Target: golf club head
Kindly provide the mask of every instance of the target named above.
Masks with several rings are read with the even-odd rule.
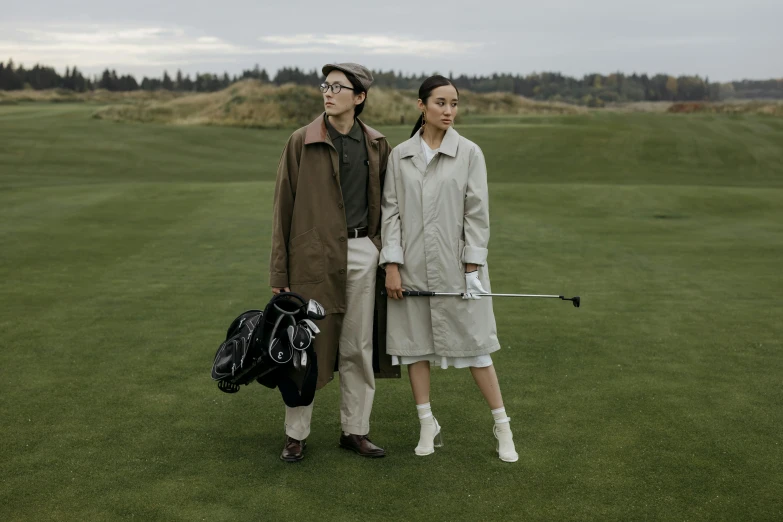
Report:
[[[311,345],[313,337],[312,332],[305,326],[300,323],[295,326],[290,326],[287,328],[287,332],[290,345],[295,349],[300,351],[305,350]]]
[[[573,302],[574,307],[580,307],[581,300],[579,296],[576,296],[571,299]]]
[[[322,320],[325,316],[325,312],[323,306],[315,300],[311,299],[308,303],[307,308],[307,314],[308,318],[316,320]]]
[[[284,364],[290,361],[293,355],[293,350],[291,350],[289,345],[282,343],[279,338],[275,337],[270,343],[269,350],[269,355],[273,361],[279,364]]]
[[[303,324],[307,326],[315,336],[320,333],[320,330],[311,319],[302,319],[299,323],[299,324]]]

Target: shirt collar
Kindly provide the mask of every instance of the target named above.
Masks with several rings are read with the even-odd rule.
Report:
[[[332,125],[329,121],[328,117],[324,114],[324,118],[329,135],[333,140],[339,137],[347,136],[358,142],[361,142],[363,134],[363,131],[358,121],[355,118],[353,126],[347,135],[343,135],[336,129]]]

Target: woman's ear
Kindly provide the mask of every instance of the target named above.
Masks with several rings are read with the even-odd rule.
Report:
[[[425,112],[426,108],[426,107],[422,100],[420,99],[418,99],[418,108],[420,112]]]

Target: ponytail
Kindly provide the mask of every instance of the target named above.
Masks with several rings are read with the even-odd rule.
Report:
[[[424,117],[423,112],[419,117],[414,127],[410,137],[411,137],[415,136],[418,131],[423,127]]]

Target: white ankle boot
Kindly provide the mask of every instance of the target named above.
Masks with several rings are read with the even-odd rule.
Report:
[[[418,444],[414,450],[416,455],[421,456],[425,456],[434,453],[434,447],[442,447],[442,441],[441,428],[434,416],[430,415],[427,417],[420,419],[421,425],[420,438]]]
[[[498,440],[496,448],[500,459],[505,462],[516,462],[519,457],[516,451],[510,426],[510,418],[507,417],[505,420],[497,421],[493,429],[495,437]]]

